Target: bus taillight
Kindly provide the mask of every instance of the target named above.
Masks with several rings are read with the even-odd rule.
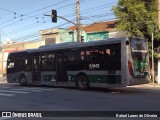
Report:
[[[133,72],[132,65],[130,61],[128,61],[128,65],[129,73],[132,77],[133,76]]]

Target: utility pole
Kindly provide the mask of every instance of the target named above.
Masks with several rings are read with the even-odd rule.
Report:
[[[159,31],[160,29],[160,0],[158,0],[158,21]]]
[[[57,22],[57,18],[59,18],[64,19],[64,20],[69,22],[75,25],[77,29],[77,42],[80,42],[81,40],[81,36],[80,32],[81,28],[80,21],[80,0],[76,0],[76,17],[77,23],[73,23],[73,22],[61,16],[57,16],[57,11],[56,10],[52,10],[52,15],[44,14],[44,16],[51,16],[52,18],[52,22]]]
[[[76,12],[77,26],[77,41],[80,42],[80,1],[78,0],[76,0]]]
[[[153,86],[154,84],[154,54],[153,45],[154,37],[152,32],[152,74]]]

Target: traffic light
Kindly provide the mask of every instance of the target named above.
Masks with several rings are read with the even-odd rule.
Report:
[[[81,36],[81,42],[84,42],[84,36]]]
[[[52,22],[57,22],[57,11],[56,10],[52,10]]]

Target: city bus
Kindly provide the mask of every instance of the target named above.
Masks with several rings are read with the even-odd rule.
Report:
[[[13,52],[9,53],[7,61],[7,68],[6,75],[8,83],[20,83],[21,86],[28,85],[35,85],[68,86],[75,86],[83,90],[87,89],[90,87],[101,87],[105,88],[116,87],[124,87],[132,85],[144,84],[149,82],[149,61],[148,44],[147,40],[140,38],[129,37],[125,38],[110,38],[106,40],[101,40],[86,42],[70,42],[66,43],[52,44],[41,46],[36,49],[29,49],[22,51]]]

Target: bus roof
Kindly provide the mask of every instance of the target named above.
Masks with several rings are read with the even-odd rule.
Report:
[[[39,52],[43,51],[56,50],[69,49],[82,47],[91,46],[98,45],[107,44],[116,43],[127,42],[125,41],[129,40],[129,38],[109,38],[105,40],[100,40],[87,42],[83,43],[84,42],[69,42],[56,44],[52,44],[41,46],[38,48],[32,49],[28,49],[23,51],[11,52],[13,53],[28,52],[26,53]],[[137,39],[136,37],[130,37],[133,38]],[[141,38],[137,38],[139,39]]]
[[[110,38],[105,40],[100,40],[87,42],[83,43],[85,42],[72,42],[62,43],[56,44],[52,44],[41,46],[37,49],[29,49],[26,51],[31,52],[37,52],[41,51],[56,50],[60,50],[65,49],[76,48],[88,46],[99,45],[104,44],[119,43],[123,40],[125,39],[119,38]]]

